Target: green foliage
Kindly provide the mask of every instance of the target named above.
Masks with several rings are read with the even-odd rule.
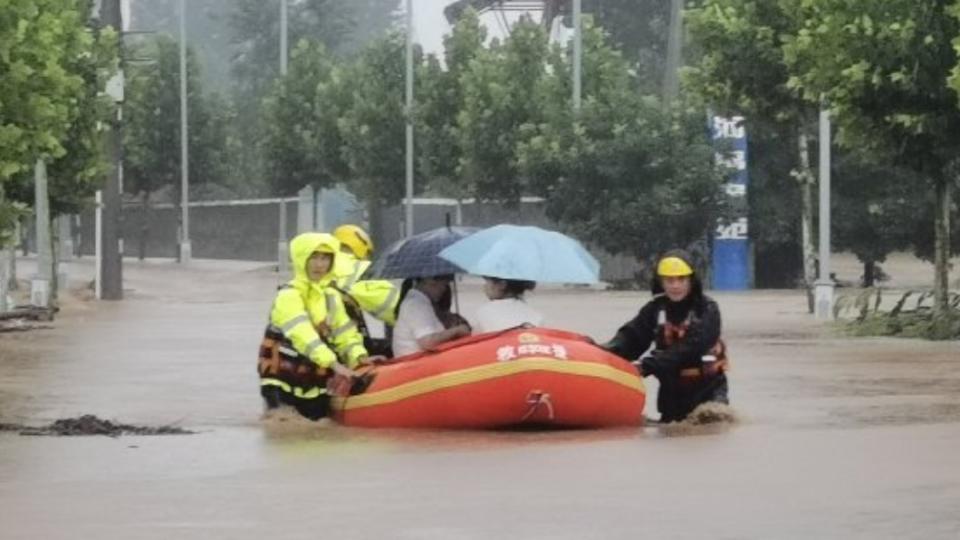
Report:
[[[960,141],[960,111],[956,94],[944,84],[958,60],[950,41],[959,34],[960,22],[945,13],[945,2],[941,0],[865,0],[853,3],[843,0],[800,0],[803,25],[787,42],[784,49],[792,75],[788,84],[813,103],[825,99],[835,113],[839,144],[870,153],[877,159],[889,158],[930,179],[941,178],[955,157],[955,149]]]
[[[834,249],[854,253],[862,263],[883,262],[889,252],[908,249],[916,243],[917,239],[913,232],[918,229],[932,233],[928,217],[933,210],[926,211],[925,188],[922,180],[909,170],[866,162],[867,157],[847,155],[838,160],[834,168],[835,183],[831,203],[832,239]]]
[[[465,103],[465,85],[464,76],[471,64],[484,50],[486,32],[474,10],[468,8],[460,18],[450,34],[444,37],[445,49],[443,67],[437,58],[431,56],[421,65],[417,75],[420,87],[416,97],[416,124],[417,158],[422,173],[421,177],[433,194],[459,197],[465,196],[469,189],[458,173],[460,161],[463,155],[457,118]]]
[[[529,189],[520,173],[514,152],[524,132],[545,121],[543,85],[547,78],[547,54],[549,47],[543,27],[525,18],[516,24],[504,42],[494,41],[488,49],[479,52],[461,77],[464,104],[457,117],[457,133],[461,150],[460,173],[472,193],[482,199],[516,203]]]
[[[0,182],[29,169],[39,157],[56,158],[65,155],[64,141],[76,111],[75,104],[85,91],[83,74],[71,70],[73,55],[90,54],[94,46],[94,37],[86,28],[87,4],[85,0],[37,0],[29,2],[5,2],[0,14],[0,94]]]
[[[138,47],[134,52],[137,56],[153,59],[152,63],[130,67],[127,83],[124,138],[125,150],[125,190],[132,194],[153,192],[166,185],[172,185],[179,189],[181,154],[179,44],[166,36],[159,36]],[[221,183],[225,180],[226,148],[226,128],[230,113],[215,96],[206,99],[202,93],[198,64],[192,51],[188,50],[187,67],[187,95],[189,122],[189,176],[191,185],[203,183]]]
[[[243,151],[233,157],[245,182],[252,184],[265,176],[272,186],[289,193],[293,180],[278,181],[278,174],[266,165],[277,163],[276,126],[269,126],[271,115],[280,114],[276,108],[268,112],[264,106],[264,97],[275,92],[275,83],[279,77],[280,40],[279,3],[256,0],[230,0],[230,10],[225,18],[229,27],[230,40],[234,51],[230,67],[234,82],[232,96],[237,112],[232,131]],[[290,1],[288,7],[288,38],[292,50],[302,39],[321,44],[331,57],[341,60],[356,54],[364,46],[384,34],[395,21],[397,0],[306,0],[298,2]],[[324,174],[340,174],[341,168],[332,166],[335,159],[328,153],[319,159],[331,165]],[[325,116],[317,127],[330,129]],[[266,145],[260,144],[269,130],[271,139]],[[321,144],[320,148],[326,153],[333,146]],[[326,181],[322,176],[312,181],[321,182]]]
[[[101,145],[100,123],[110,118],[112,107],[99,93],[115,70],[117,57],[116,36],[112,29],[96,29],[89,26],[91,3],[87,0],[69,0],[5,3],[0,12],[0,123],[0,193],[0,235],[3,241],[9,240],[9,231],[34,201],[33,167],[39,158],[48,161],[49,189],[52,215],[75,212],[88,203],[101,180],[104,167]]]
[[[850,335],[863,336],[889,336],[941,340],[949,340],[960,339],[960,295],[953,293],[949,295],[949,308],[942,312],[937,312],[932,304],[935,296],[932,290],[910,290],[902,294],[889,311],[882,310],[884,291],[878,288],[870,288],[839,296],[834,307],[834,315],[837,317],[852,310],[858,314],[854,320],[840,322],[841,328]]]
[[[647,258],[671,247],[686,246],[704,241],[723,211],[722,174],[715,165],[714,150],[708,141],[703,112],[677,107],[668,110],[656,98],[637,95],[635,82],[620,54],[607,44],[602,30],[587,24],[584,34],[584,98],[581,111],[575,118],[565,99],[543,99],[553,107],[544,114],[546,121],[535,128],[526,128],[517,152],[520,171],[536,191],[546,197],[548,215],[573,229],[582,238],[589,238],[608,251]],[[566,84],[555,80],[552,90],[566,95]],[[565,72],[559,80],[567,81]]]
[[[292,53],[288,75],[277,82],[274,89],[264,101],[265,119],[264,153],[271,176],[270,180],[275,193],[292,194],[308,184],[327,188],[346,177],[346,166],[341,155],[342,142],[335,122],[343,111],[343,99],[337,100],[339,82],[335,80],[334,63],[321,43],[301,41]]]
[[[695,44],[702,52],[697,62],[684,71],[686,87],[691,90],[707,104],[724,114],[745,114],[750,122],[755,118],[790,126],[798,126],[810,114],[811,104],[796,94],[788,85],[790,75],[783,51],[784,40],[796,32],[799,22],[795,16],[795,0],[705,0],[699,7],[687,11],[685,17]]]
[[[663,82],[670,22],[670,2],[666,0],[588,0],[583,3],[583,11],[592,15],[597,25],[608,32],[611,45],[621,52],[637,75],[636,81],[638,91],[650,94],[660,93]]]
[[[343,140],[343,155],[348,165],[350,173],[348,188],[365,201],[389,204],[400,202],[405,190],[405,139],[406,117],[404,113],[405,63],[405,37],[397,32],[368,46],[353,63],[344,70],[341,88],[351,93],[352,101],[347,109],[343,110],[337,125]],[[420,53],[417,49],[414,62],[420,64]]]

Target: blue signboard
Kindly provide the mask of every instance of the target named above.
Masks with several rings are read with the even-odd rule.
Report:
[[[751,287],[750,256],[746,197],[748,182],[747,157],[747,139],[742,117],[725,118],[714,116],[712,120],[712,138],[718,150],[717,160],[733,171],[725,188],[734,210],[732,220],[719,223],[715,232],[712,257],[712,274],[713,288],[719,290],[745,290]]]

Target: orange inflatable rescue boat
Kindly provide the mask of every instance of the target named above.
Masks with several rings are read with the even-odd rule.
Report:
[[[646,394],[642,379],[632,364],[592,344],[582,335],[543,328],[518,329],[473,336],[445,344],[436,351],[398,358],[390,363],[370,368],[363,379],[367,384],[357,394],[331,399],[331,415],[336,421],[349,426],[384,428],[488,429],[528,426],[566,428],[596,428],[641,425]]]

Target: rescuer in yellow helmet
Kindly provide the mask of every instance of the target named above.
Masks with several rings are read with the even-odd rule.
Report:
[[[603,347],[630,361],[639,362],[641,375],[656,377],[660,383],[657,403],[662,422],[682,421],[699,405],[706,402],[728,403],[728,384],[726,374],[729,365],[724,344],[721,338],[721,319],[718,305],[714,300],[703,294],[701,281],[696,272],[690,256],[684,250],[672,250],[663,255],[657,263],[652,285],[653,299],[643,306],[637,315],[620,328],[614,338]]]
[[[345,223],[334,230],[333,235],[340,241],[341,247],[333,272],[335,288],[341,292],[350,317],[357,325],[364,338],[365,345],[371,355],[393,356],[390,347],[390,332],[396,321],[395,311],[399,297],[399,290],[391,281],[362,279],[371,264],[370,259],[374,246],[369,234],[359,226]],[[371,336],[364,318],[365,313],[384,323],[387,333],[386,338],[375,338]]]

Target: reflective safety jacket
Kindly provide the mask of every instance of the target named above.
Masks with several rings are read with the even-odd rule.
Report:
[[[310,282],[306,269],[308,259],[316,251],[334,252],[334,265],[339,255],[339,243],[329,234],[307,233],[297,236],[291,243],[291,256],[295,277],[279,289],[271,309],[270,318],[260,350],[258,366],[262,386],[276,386],[301,398],[315,398],[323,394],[329,367],[337,360],[350,367],[356,366],[361,358],[367,355],[362,338],[355,323],[348,315],[340,294],[329,286],[332,272],[319,281]]]
[[[393,283],[387,280],[363,280],[362,277],[371,264],[369,261],[359,260],[349,253],[339,253],[337,259],[334,270],[334,278],[336,287],[344,296],[344,300],[348,305],[348,310],[351,304],[355,307],[390,326],[395,325],[395,310],[399,297],[399,290]]]

